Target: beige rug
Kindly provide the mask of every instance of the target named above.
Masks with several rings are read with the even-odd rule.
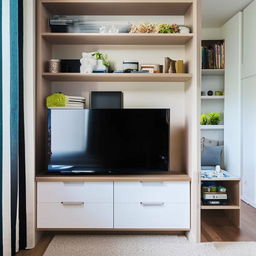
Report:
[[[189,243],[185,237],[181,236],[155,235],[149,235],[145,236],[141,235],[99,235],[95,236],[83,235],[56,235],[53,239],[43,256],[180,256],[221,256],[213,244],[199,244]]]

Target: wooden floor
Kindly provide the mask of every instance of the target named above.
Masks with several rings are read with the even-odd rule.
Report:
[[[16,256],[43,256],[44,253],[51,241],[53,237],[53,235],[45,235],[43,237],[35,248],[30,250],[24,250],[17,253]]]
[[[206,211],[202,211],[201,242],[222,241],[256,241],[256,209],[247,204],[243,202],[241,204],[241,228],[235,228],[228,220],[222,211],[217,210],[211,211],[209,218],[209,212],[207,212],[207,218],[205,212]]]

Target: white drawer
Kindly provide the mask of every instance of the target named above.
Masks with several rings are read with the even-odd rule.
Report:
[[[190,199],[190,182],[114,182],[114,203],[135,203],[143,201],[153,202],[158,201],[162,201],[166,203],[189,203]]]
[[[59,203],[63,201],[80,201],[90,203],[90,202],[95,203],[113,203],[113,182],[37,182],[37,198],[38,202],[45,202],[52,203],[54,202]]]
[[[89,203],[73,205],[64,205],[60,203],[39,203],[37,206],[37,228],[85,228],[113,228],[113,204],[99,204]]]
[[[189,204],[172,204],[166,203],[160,206],[160,201],[158,206],[156,202],[152,202],[152,206],[145,206],[139,203],[130,203],[120,204],[122,203],[115,204],[114,211],[114,228],[130,228],[153,229],[190,229],[190,209]]]

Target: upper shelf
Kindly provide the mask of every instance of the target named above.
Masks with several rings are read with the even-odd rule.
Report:
[[[202,75],[213,76],[213,75],[216,76],[224,75],[225,74],[225,70],[223,69],[202,69]]]
[[[185,14],[193,2],[193,0],[161,0],[160,2],[156,0],[147,1],[145,0],[131,0],[129,1],[111,0],[112,1],[104,0],[42,0],[41,1],[43,4],[51,14],[58,15],[185,15]]]
[[[163,74],[165,73],[158,74],[154,74],[146,73],[148,74],[140,73],[133,73],[135,74],[127,73],[93,73],[89,74],[71,73],[43,73],[43,77],[51,81],[84,82],[84,81],[97,82],[185,82],[191,80],[192,76],[191,74]]]
[[[193,38],[193,34],[131,34],[127,33],[111,34],[87,33],[42,33],[42,38],[43,38],[53,44],[91,44],[114,45],[183,45]]]

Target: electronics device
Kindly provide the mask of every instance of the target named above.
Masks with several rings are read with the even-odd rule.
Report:
[[[48,111],[48,172],[98,174],[117,174],[164,173],[168,172],[169,162],[169,153],[170,113],[170,109],[85,109],[81,110],[73,109],[52,109]]]
[[[92,91],[91,94],[90,101],[90,105],[92,109],[118,109],[123,108],[123,93],[119,91]]]

